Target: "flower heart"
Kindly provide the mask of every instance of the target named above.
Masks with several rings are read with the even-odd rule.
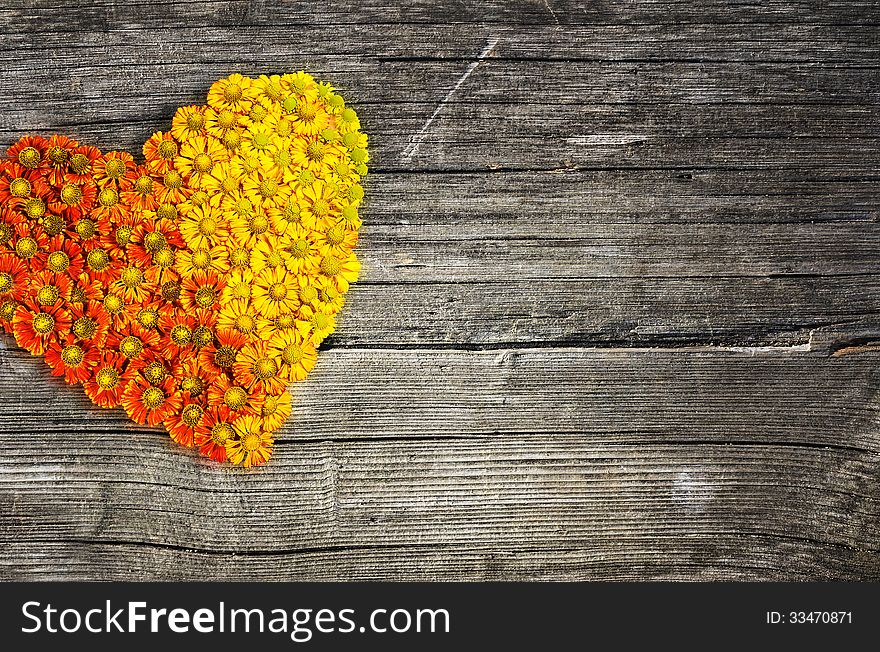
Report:
[[[336,316],[361,266],[353,253],[361,221],[358,214],[368,154],[356,113],[331,86],[300,73],[254,79],[234,74],[211,85],[205,105],[178,108],[168,132],[155,132],[143,146],[144,164],[123,152],[105,152],[63,136],[26,136],[10,147],[0,165],[0,324],[29,353],[44,356],[54,375],[81,386],[96,405],[110,409],[120,404],[136,424],[164,425],[173,440],[215,460],[250,466],[265,463],[271,455],[276,431],[291,413],[290,383],[304,379],[316,363],[316,346],[334,330]]]

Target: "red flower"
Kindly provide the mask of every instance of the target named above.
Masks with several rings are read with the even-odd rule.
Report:
[[[89,378],[92,369],[99,361],[101,357],[99,350],[82,342],[77,342],[74,335],[70,333],[60,341],[51,343],[45,353],[45,358],[51,369],[54,376],[63,376],[66,383],[71,384],[82,383]]]
[[[68,171],[64,178],[64,183],[73,183],[82,184],[93,180],[92,174],[95,162],[101,157],[101,151],[95,147],[85,145],[81,145],[73,149],[68,165]]]
[[[157,385],[152,385],[140,374],[135,374],[130,379],[127,384],[121,400],[121,404],[132,420],[139,424],[156,425],[166,419],[179,409],[182,403],[182,397],[173,377],[169,376],[161,383]]]
[[[238,416],[223,405],[218,406],[209,406],[194,433],[194,444],[199,447],[201,454],[218,462],[224,462],[226,458],[226,441],[235,434],[232,425]]]
[[[31,299],[27,299],[19,305],[11,322],[13,333],[18,344],[34,355],[42,355],[52,345],[58,343],[69,330],[71,322],[68,312],[59,304],[52,306],[41,306]]]
[[[204,420],[206,405],[198,399],[186,398],[183,402],[181,407],[164,420],[164,424],[173,440],[187,447],[192,447],[194,443],[194,437],[196,430]]]
[[[78,147],[78,143],[62,135],[52,135],[47,142],[46,162],[48,167],[48,179],[49,183],[56,187],[60,187],[67,173],[70,160],[74,148]]]
[[[29,169],[36,169],[44,166],[46,153],[48,148],[48,142],[45,138],[38,136],[25,136],[8,148],[7,153],[8,158],[16,161],[23,166]]]
[[[29,283],[28,268],[24,261],[15,256],[10,253],[0,253],[0,299],[5,300],[11,299],[15,301],[19,301],[25,296]]]
[[[127,375],[124,370],[126,358],[120,354],[110,350],[104,349],[98,362],[91,370],[89,377],[83,382],[84,390],[91,401],[102,408],[114,408],[120,403],[121,398],[131,374]]]
[[[109,331],[111,319],[101,302],[92,300],[84,304],[75,304],[71,305],[69,312],[72,321],[71,330],[78,340],[100,347],[104,345]]]

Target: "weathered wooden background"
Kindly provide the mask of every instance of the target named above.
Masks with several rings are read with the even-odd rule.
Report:
[[[121,411],[100,411],[4,338],[0,354],[0,575],[7,579],[880,579],[880,129],[880,7],[875,1],[611,2],[421,0],[402,10],[393,0],[303,2],[20,0],[0,6],[0,146],[27,132],[69,132],[104,148],[137,150],[151,132],[167,125],[176,106],[202,102],[210,82],[227,74],[309,70],[343,90],[371,137],[373,161],[362,242],[363,275],[312,377],[295,387],[296,408],[268,468],[254,472],[215,466],[182,451],[157,431],[130,426]]]

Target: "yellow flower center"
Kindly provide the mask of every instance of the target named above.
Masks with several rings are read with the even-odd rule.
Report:
[[[198,425],[204,413],[204,411],[202,407],[196,404],[189,404],[181,411],[181,420],[189,426],[194,427]]]
[[[267,267],[271,268],[275,268],[281,266],[283,261],[280,251],[274,250],[267,254],[265,260]]]
[[[114,188],[105,188],[98,194],[98,200],[101,205],[108,208],[116,205],[119,200],[119,194]]]
[[[212,264],[212,256],[209,250],[205,249],[201,249],[194,251],[191,258],[193,267],[202,270],[207,269]]]
[[[171,204],[161,204],[157,210],[156,214],[158,218],[163,219],[172,220],[176,220],[178,215],[178,211],[175,205]]]
[[[341,270],[341,262],[337,257],[329,256],[321,260],[320,271],[327,276],[335,276],[339,274]]]
[[[290,245],[289,251],[295,258],[303,258],[308,255],[310,248],[310,243],[305,239],[299,239]]]
[[[102,249],[94,249],[88,253],[86,257],[86,263],[91,270],[98,272],[105,270],[110,265],[110,259],[108,254]]]
[[[217,366],[223,368],[231,368],[235,362],[237,355],[237,351],[234,347],[228,346],[219,346],[215,352],[214,361]]]
[[[322,199],[317,199],[312,205],[311,209],[313,214],[317,217],[323,217],[330,213],[330,204],[326,200]]]
[[[274,323],[275,327],[280,330],[285,330],[293,327],[295,321],[293,315],[287,314],[283,314],[274,319]]]
[[[235,126],[237,121],[236,116],[233,112],[229,111],[223,111],[217,115],[217,123],[220,128],[225,130],[230,129]]]
[[[181,291],[181,286],[179,282],[175,281],[167,281],[162,285],[161,290],[162,297],[169,302],[174,302],[179,299]]]
[[[174,251],[168,248],[160,250],[153,255],[153,260],[154,264],[161,268],[166,269],[174,265],[175,259],[175,255]]]
[[[226,148],[232,150],[236,150],[241,144],[241,135],[237,132],[233,130],[229,130],[223,137],[223,142]]]
[[[39,289],[36,295],[37,303],[43,306],[50,306],[55,304],[60,298],[60,291],[56,286],[48,285]]]
[[[78,185],[72,184],[65,184],[60,191],[60,198],[64,204],[71,206],[79,204],[83,196],[81,189]]]
[[[25,206],[25,211],[30,218],[34,220],[38,220],[44,216],[46,211],[46,206],[44,201],[39,198],[31,198],[26,201]]]
[[[201,131],[203,128],[205,123],[205,119],[203,114],[199,112],[191,112],[187,117],[186,122],[187,126],[190,131]]]
[[[345,234],[342,228],[336,227],[332,227],[326,231],[325,234],[326,241],[331,245],[340,245],[344,240]]]
[[[51,147],[47,155],[48,159],[55,165],[62,165],[68,162],[70,155],[68,151],[58,145]]]
[[[278,367],[276,362],[270,358],[266,357],[256,360],[253,365],[252,371],[257,378],[261,380],[266,380],[274,377],[278,372]]]
[[[44,229],[49,236],[58,235],[65,227],[65,222],[59,215],[48,214],[43,217],[42,224]]]
[[[223,93],[224,97],[227,102],[232,103],[239,101],[243,95],[242,87],[238,84],[233,82],[226,83]]]
[[[166,160],[174,159],[178,153],[178,149],[177,145],[174,141],[165,139],[161,141],[157,147],[157,151],[160,157]]]
[[[112,179],[117,179],[123,176],[126,171],[126,166],[124,162],[113,157],[106,162],[105,168],[107,176]]]
[[[242,439],[242,445],[244,449],[250,452],[253,452],[257,450],[261,447],[261,438],[259,434],[252,432],[246,433]]]
[[[198,223],[197,228],[201,236],[209,237],[215,234],[217,230],[217,221],[211,217],[203,217]]]
[[[232,176],[228,176],[223,179],[220,184],[220,188],[221,192],[227,195],[231,194],[238,189],[239,185],[238,179]]]
[[[308,159],[314,162],[319,162],[323,160],[325,153],[324,146],[315,140],[307,145],[305,153]]]
[[[145,277],[143,271],[135,267],[130,266],[123,269],[123,270],[120,276],[121,283],[128,289],[134,290],[140,287],[145,281]]]
[[[151,231],[146,234],[144,238],[144,245],[147,250],[153,253],[155,253],[167,247],[167,239],[161,231]]]
[[[244,334],[250,334],[254,329],[256,325],[254,320],[250,315],[242,314],[236,317],[233,323],[235,329]]]
[[[115,232],[115,240],[119,246],[126,246],[130,241],[133,231],[131,226],[125,225],[120,225]]]
[[[262,409],[262,416],[266,417],[274,414],[278,409],[279,404],[279,400],[277,396],[270,395],[265,398]]]
[[[248,227],[251,232],[256,235],[261,235],[267,231],[269,227],[269,220],[263,215],[258,215],[249,220]]]
[[[322,331],[327,328],[330,324],[330,319],[325,313],[318,312],[313,314],[311,321],[316,331]]]
[[[216,302],[216,293],[214,289],[210,287],[202,287],[195,293],[195,301],[198,306],[206,309],[211,307]]]
[[[0,272],[0,293],[5,293],[12,289],[13,285],[13,281],[12,277],[9,273],[5,272]]]
[[[72,332],[81,339],[91,339],[97,334],[97,323],[94,319],[84,316],[74,320],[72,327]]]
[[[70,258],[64,251],[56,251],[51,253],[50,253],[47,259],[47,267],[52,271],[56,273],[63,273],[70,267]]]
[[[261,132],[258,132],[252,136],[252,144],[255,149],[262,151],[268,148],[271,143],[271,138],[269,134]]]
[[[177,190],[183,186],[184,182],[183,178],[177,170],[168,170],[163,177],[163,183],[168,189]]]
[[[114,315],[121,313],[125,306],[124,301],[118,296],[114,294],[108,294],[104,299],[103,303],[105,308],[109,314]]]
[[[55,320],[53,316],[44,312],[40,312],[35,315],[32,321],[32,325],[35,333],[43,335],[50,333],[55,328]]]
[[[96,222],[88,218],[82,218],[75,224],[75,229],[77,233],[82,239],[87,240],[96,236],[98,232]]]
[[[154,328],[158,323],[158,317],[159,319],[158,311],[154,308],[144,308],[138,312],[136,318],[139,324],[145,328],[148,329]]]
[[[119,373],[113,367],[104,367],[98,371],[95,377],[95,380],[99,387],[104,390],[110,390],[115,388],[118,384],[120,380]]]
[[[231,265],[236,268],[245,268],[249,267],[250,259],[250,252],[245,248],[237,248],[230,253],[229,258]]]
[[[134,188],[136,192],[142,195],[146,195],[152,192],[153,188],[153,181],[151,177],[147,176],[141,176],[135,181]]]
[[[190,201],[194,207],[198,207],[204,205],[209,202],[209,197],[206,191],[198,190],[194,192],[190,198]]]
[[[318,113],[318,106],[312,102],[302,102],[298,104],[296,112],[299,119],[305,122],[310,122],[314,121]]]
[[[259,104],[254,104],[251,109],[249,113],[249,118],[255,122],[261,122],[267,118],[268,114],[266,108]]]
[[[281,356],[284,363],[288,365],[293,365],[299,362],[303,357],[303,351],[300,345],[294,344],[290,344],[283,349]]]
[[[128,358],[133,358],[138,356],[143,350],[143,343],[137,336],[129,335],[122,339],[119,346],[120,352]]]
[[[18,157],[19,163],[25,167],[31,169],[38,167],[42,158],[40,153],[36,148],[28,146],[24,148],[19,152]]]
[[[61,358],[65,365],[69,367],[77,367],[84,361],[84,352],[78,345],[68,345],[63,348],[61,352]]]
[[[71,156],[69,164],[70,169],[77,175],[82,175],[91,170],[92,164],[89,158],[83,154],[78,153]]]
[[[318,293],[316,289],[311,286],[307,286],[300,291],[300,301],[304,304],[310,304],[318,298]]]
[[[31,185],[29,181],[21,177],[19,177],[12,180],[9,187],[11,195],[18,198],[23,198],[28,196],[31,191]]]
[[[199,153],[194,157],[192,165],[195,170],[200,173],[208,173],[213,167],[213,159],[206,153]]]
[[[165,401],[165,397],[164,393],[161,389],[154,387],[149,387],[143,391],[141,399],[143,404],[149,409],[158,409]]]
[[[212,342],[214,337],[213,332],[210,328],[203,326],[198,326],[193,332],[193,342],[196,347],[201,347],[206,346]]]
[[[199,376],[187,376],[181,382],[181,388],[184,392],[188,392],[191,397],[196,397],[202,394],[205,389],[205,383]]]
[[[145,366],[142,372],[145,379],[152,385],[158,385],[167,377],[167,373],[161,362],[154,361]]]
[[[212,427],[211,434],[211,438],[214,443],[219,446],[225,446],[228,439],[234,435],[234,429],[227,423],[217,423]]]
[[[279,302],[285,299],[288,293],[288,287],[283,283],[277,282],[270,285],[268,289],[268,296],[274,301]]]
[[[172,342],[178,346],[184,346],[192,342],[192,330],[187,326],[183,324],[177,324],[172,329],[170,335]]]
[[[248,299],[251,293],[251,289],[250,284],[245,282],[241,282],[231,286],[232,290],[232,294],[234,298],[239,299]]]
[[[247,393],[242,387],[232,386],[224,394],[224,403],[232,410],[236,411],[244,408],[247,402]]]
[[[8,322],[12,320],[18,305],[15,301],[4,301],[0,306],[0,318]]]
[[[35,239],[29,236],[27,236],[18,240],[15,247],[16,254],[21,258],[28,259],[32,257],[37,253],[38,245]]]

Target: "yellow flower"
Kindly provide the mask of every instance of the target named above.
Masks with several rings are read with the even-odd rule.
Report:
[[[308,336],[309,331],[301,327],[279,332],[269,340],[269,345],[281,363],[281,371],[287,381],[298,381],[304,379],[315,365],[317,358],[316,348]],[[308,324],[301,322],[307,328]]]
[[[280,181],[279,176],[267,170],[261,169],[251,176],[245,178],[242,184],[243,191],[249,200],[256,206],[266,208],[277,208],[285,206],[291,194],[291,189]]]
[[[317,85],[313,77],[309,74],[301,70],[294,73],[290,73],[283,75],[281,79],[282,83],[286,85],[288,89],[295,93],[304,94],[310,91],[315,92]]]
[[[269,160],[278,149],[281,138],[277,135],[272,127],[269,123],[251,126],[242,133],[243,138],[241,150],[244,155],[258,157],[262,163],[263,157]]]
[[[181,143],[194,137],[203,136],[206,134],[206,127],[205,106],[186,106],[178,109],[172,121],[171,135]]]
[[[302,224],[311,230],[320,231],[336,223],[341,215],[341,209],[339,205],[336,191],[334,187],[322,181],[318,181],[302,189],[300,196],[302,200],[300,215]]]
[[[225,274],[229,269],[227,250],[225,244],[219,244],[214,246],[202,247],[192,250],[188,249],[179,249],[175,266],[179,274],[184,278],[188,278],[198,271],[206,272],[211,271],[221,275]]]
[[[237,130],[243,126],[243,115],[230,109],[217,109],[210,107],[205,112],[207,134],[222,141],[223,137],[231,130]]]
[[[307,338],[312,343],[317,346],[328,336],[335,330],[335,320],[333,316],[320,311],[316,311],[311,308],[306,307],[302,307],[299,312],[309,326],[309,334]]]
[[[277,75],[261,75],[258,79],[254,80],[253,86],[257,94],[257,99],[274,103],[279,103],[287,95],[287,91],[282,83],[281,76]]]
[[[217,110],[229,110],[239,112],[245,112],[249,110],[256,93],[251,92],[252,80],[235,72],[227,78],[217,81],[211,86],[207,97],[208,105]]]
[[[298,307],[298,289],[295,277],[288,274],[286,268],[279,268],[271,269],[267,268],[260,274],[256,276],[252,291],[252,302],[259,313],[271,319],[285,312],[291,312]]]
[[[252,251],[250,258],[250,266],[252,271],[255,275],[259,275],[264,269],[284,268],[285,264],[286,254],[284,248],[289,245],[289,239],[276,236],[270,240],[263,240],[259,241]]]
[[[355,246],[358,240],[358,232],[347,228],[345,224],[341,221],[329,226],[317,233],[316,239],[319,253],[323,257],[331,255],[346,256]]]
[[[190,179],[190,186],[201,187],[202,178],[210,174],[216,164],[228,161],[228,154],[225,148],[213,137],[194,136],[181,145],[179,156],[175,160],[175,166],[185,178]]]
[[[263,428],[263,418],[248,414],[238,417],[232,424],[235,436],[227,440],[225,444],[228,459],[234,464],[249,467],[263,464],[271,457],[274,441],[272,435]]]
[[[316,279],[314,287],[318,297],[310,304],[315,310],[330,315],[334,315],[338,313],[344,305],[345,299],[345,294],[340,291],[334,282],[326,277],[321,277]]]
[[[301,225],[300,208],[296,197],[290,196],[283,208],[268,207],[265,211],[270,219],[274,232],[280,235],[286,234],[289,229],[296,225]]]
[[[319,138],[309,139],[300,138],[295,140],[291,148],[291,156],[294,165],[311,170],[318,178],[330,173],[339,159],[339,147],[322,142]]]
[[[221,294],[221,307],[237,300],[249,300],[251,296],[254,280],[254,276],[250,269],[234,269],[228,278],[227,283]]]
[[[290,393],[286,389],[278,395],[267,395],[264,400],[260,415],[263,421],[263,427],[265,431],[272,432],[280,428],[292,412],[292,398]]]
[[[193,250],[214,245],[224,242],[228,236],[227,226],[220,212],[209,204],[206,204],[190,209],[179,222],[179,230],[181,235],[189,248]]]
[[[318,249],[313,239],[312,232],[300,226],[293,226],[286,231],[285,236],[290,244],[286,247],[286,254],[285,265],[290,272],[299,275],[316,276],[321,259]]]
[[[361,266],[354,253],[350,253],[344,256],[339,256],[334,254],[330,254],[322,257],[319,264],[319,271],[327,280],[332,281],[338,290],[343,293],[348,291],[350,283],[354,282],[358,279]]]
[[[322,101],[303,95],[296,98],[291,111],[287,110],[289,105],[282,104],[282,109],[293,119],[294,132],[308,136],[316,136],[323,130],[330,126],[333,119],[326,110],[326,106]]]
[[[263,211],[258,211],[246,216],[229,213],[227,215],[230,231],[234,238],[242,245],[251,249],[264,237],[270,236],[270,221]]]
[[[212,206],[220,206],[224,198],[233,194],[240,188],[240,182],[238,176],[233,173],[232,168],[232,164],[228,162],[221,162],[214,166],[210,173],[203,176],[201,180],[201,188],[210,195]]]
[[[247,299],[234,299],[227,301],[221,300],[221,307],[217,321],[217,328],[225,330],[233,330],[249,337],[256,334],[258,325],[256,317],[254,315],[254,310]]]

